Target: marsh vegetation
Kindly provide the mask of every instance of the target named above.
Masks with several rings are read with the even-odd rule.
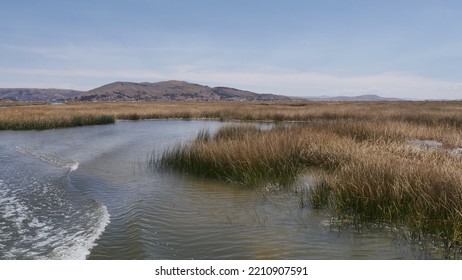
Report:
[[[102,103],[98,102],[78,103],[67,103],[62,105],[15,103],[6,102],[2,105],[8,107],[0,110],[0,129],[44,129],[78,125],[97,124],[100,119],[102,124],[107,123],[109,118],[113,122],[117,120],[166,119],[211,119],[225,121],[239,120],[246,121],[264,121],[277,122],[288,121],[292,122],[335,121],[352,121],[365,123],[378,122],[386,119],[391,126],[394,122],[400,124],[393,129],[406,131],[409,125],[420,125],[412,127],[426,128],[426,126],[439,127],[442,131],[432,130],[439,135],[443,135],[448,131],[447,127],[462,127],[462,102],[291,102],[269,103],[247,102],[163,102],[141,103],[132,102],[118,103]],[[79,118],[84,121],[71,121],[74,117]],[[395,137],[400,137],[399,131],[396,131]]]
[[[249,124],[228,125],[213,134],[206,130],[200,132],[194,141],[173,146],[152,162],[156,167],[256,187],[272,185],[296,190],[297,177],[307,173],[316,174],[316,184],[310,188],[302,204],[317,208],[328,208],[333,210],[338,220],[350,223],[370,223],[404,229],[414,238],[430,237],[443,242],[447,248],[457,247],[462,241],[462,158],[460,153],[449,153],[462,146],[460,127],[460,107],[458,103],[444,103],[360,104],[324,104],[302,118],[297,113],[297,117],[281,115],[281,119],[306,120],[302,122],[281,123],[268,130]],[[441,144],[442,149],[433,149],[412,145],[417,140],[431,140]]]
[[[338,220],[348,223],[391,226],[409,233],[415,238],[429,237],[442,242],[449,248],[459,247],[462,242],[462,158],[458,149],[462,146],[462,102],[311,102],[263,103],[217,102],[195,103],[79,103],[56,106],[52,105],[14,106],[0,110],[0,129],[42,129],[93,124],[113,123],[117,120],[164,119],[211,119],[225,121],[242,121],[238,124],[226,125],[215,133],[205,130],[201,131],[193,141],[173,145],[151,161],[153,167],[240,184],[254,188],[272,186],[285,188],[296,192],[300,176],[313,173],[316,183],[305,192],[300,192],[301,204],[316,208],[331,209]],[[424,139],[442,144],[436,149],[411,144]],[[253,120],[274,123],[273,129],[263,129],[253,124]]]

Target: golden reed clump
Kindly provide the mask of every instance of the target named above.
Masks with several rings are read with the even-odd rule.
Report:
[[[252,186],[264,186],[268,184],[276,184],[290,188],[296,181],[297,177],[316,168],[324,171],[319,183],[312,188],[308,199],[313,207],[332,207],[342,219],[385,224],[392,224],[398,227],[406,226],[414,236],[431,235],[445,241],[448,246],[462,243],[462,160],[444,151],[421,150],[406,143],[401,137],[391,140],[377,137],[377,130],[367,138],[361,130],[361,137],[336,131],[328,124],[323,130],[318,123],[314,126],[297,124],[283,125],[264,131],[249,125],[225,126],[214,135],[203,130],[192,143],[181,143],[166,150],[163,155],[153,161],[157,167]]]

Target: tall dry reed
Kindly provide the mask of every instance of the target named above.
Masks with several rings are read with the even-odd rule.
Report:
[[[291,188],[299,176],[314,168],[323,170],[323,176],[317,185],[310,190],[309,203],[315,208],[332,207],[340,219],[360,222],[370,222],[407,228],[415,237],[431,235],[446,242],[447,246],[462,243],[462,158],[452,156],[444,150],[435,151],[419,149],[410,145],[407,141],[417,136],[428,138],[438,135],[439,128],[406,123],[402,124],[394,120],[379,126],[375,121],[361,122],[341,120],[337,123],[329,121],[304,124],[281,124],[269,130],[263,130],[251,125],[237,125],[225,126],[213,135],[203,130],[194,141],[173,146],[153,162],[158,168],[171,170],[253,186],[264,186],[272,184]],[[450,133],[461,136],[457,128],[445,128]]]

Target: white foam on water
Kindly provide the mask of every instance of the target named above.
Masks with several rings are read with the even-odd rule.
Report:
[[[5,187],[7,186],[0,181],[0,213],[3,219],[5,219],[13,221],[17,228],[20,229],[22,228],[22,222],[29,217],[29,210],[27,206],[20,202],[20,200]]]
[[[32,221],[28,223],[29,227],[34,228],[42,228],[46,226],[46,224],[39,221],[38,218],[34,217],[33,217]]]
[[[41,160],[47,163],[55,166],[61,168],[66,168],[70,169],[71,172],[77,170],[79,166],[79,163],[74,161],[70,159],[65,158],[53,153],[47,153],[36,151],[32,149],[24,147],[19,146],[15,146],[15,150],[23,154],[32,156]]]
[[[60,189],[48,183],[42,184],[33,180],[30,185],[31,198],[24,197],[24,189],[9,185],[0,180],[0,259],[85,259],[90,253],[96,242],[110,221],[110,217],[107,207],[95,201],[89,201],[81,208],[62,197],[63,193],[59,191]],[[40,203],[35,205],[33,201]]]
[[[104,231],[106,227],[110,222],[110,216],[106,206],[102,205],[99,212],[95,213],[98,217],[97,222],[93,226],[92,230],[88,231],[89,232],[80,231],[70,236],[64,237],[70,241],[58,247],[53,250],[52,259],[64,259],[73,260],[86,259],[90,253],[92,248],[96,245],[96,242]]]
[[[74,164],[70,166],[70,170],[71,172],[77,170],[79,166],[79,163],[78,162],[74,163]]]
[[[2,180],[0,183],[0,246],[1,249],[7,248],[7,244],[3,243],[14,238],[14,235],[23,235],[27,234],[27,229],[25,229],[26,224],[25,221],[29,218],[30,214],[29,208],[16,196],[14,192],[10,190],[6,184],[5,185]],[[8,250],[10,252],[6,252],[6,258],[9,259],[14,258],[13,253]]]

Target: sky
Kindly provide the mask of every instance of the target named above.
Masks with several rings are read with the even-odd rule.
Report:
[[[327,96],[375,94],[386,97],[429,99],[462,99],[462,1],[456,0],[376,0],[193,0],[16,0],[3,2],[0,11],[0,87],[65,88],[87,90],[117,81],[144,82],[155,82],[167,80],[180,80],[212,86],[227,86],[263,93],[272,93],[293,96]]]

